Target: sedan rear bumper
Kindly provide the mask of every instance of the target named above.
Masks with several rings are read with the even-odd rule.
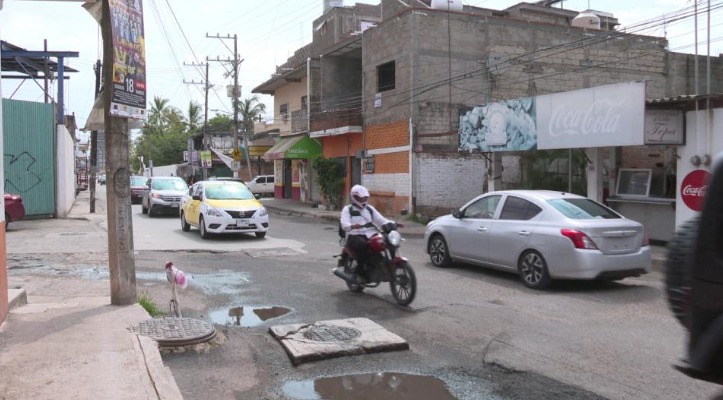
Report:
[[[618,255],[606,255],[597,250],[583,250],[575,249],[570,255],[547,255],[547,262],[551,278],[574,279],[595,279],[600,278],[617,279],[649,273],[652,267],[650,246],[643,246],[638,252]]]

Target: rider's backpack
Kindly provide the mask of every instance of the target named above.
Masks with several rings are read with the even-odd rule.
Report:
[[[340,221],[339,223],[338,230],[338,234],[340,238],[346,238],[346,236],[347,232],[342,228],[341,223]],[[361,215],[359,211],[354,210],[351,204],[348,205],[348,206],[350,214],[353,216],[356,216]]]

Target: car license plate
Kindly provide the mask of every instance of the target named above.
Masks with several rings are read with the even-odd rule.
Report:
[[[177,203],[171,203],[171,204],[170,206],[174,208],[180,207],[179,206],[179,204]]]
[[[236,222],[236,226],[239,227],[247,227],[249,224],[250,223],[246,220],[237,220]]]

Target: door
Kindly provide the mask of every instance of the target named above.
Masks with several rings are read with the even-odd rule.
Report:
[[[488,246],[488,234],[494,222],[493,218],[502,196],[498,195],[490,195],[481,198],[471,203],[460,212],[460,216],[457,220],[455,226],[450,231],[448,244],[452,253],[456,257],[464,258],[483,262],[487,262],[486,257]]]
[[[521,252],[527,247],[538,221],[538,216],[542,213],[542,208],[527,200],[514,196],[506,196],[499,216],[488,232],[488,242],[487,257],[491,263],[513,269],[517,269],[517,260]]]
[[[282,160],[284,165],[283,184],[283,198],[292,198],[292,169],[291,160],[286,160]]]

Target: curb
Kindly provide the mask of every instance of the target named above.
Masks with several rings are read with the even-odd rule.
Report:
[[[27,298],[27,294],[25,289],[8,289],[9,310],[28,304]]]

